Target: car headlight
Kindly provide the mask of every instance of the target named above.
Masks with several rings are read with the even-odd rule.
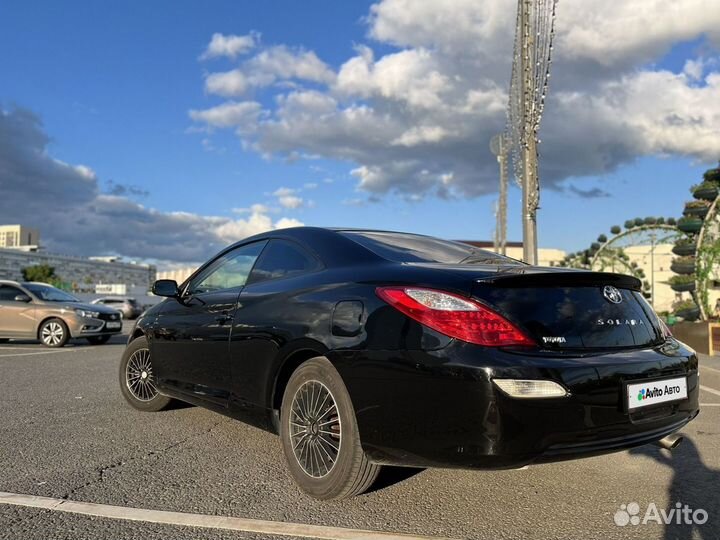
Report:
[[[92,318],[98,318],[100,313],[96,311],[92,311],[84,309],[74,309],[75,313],[81,317]]]

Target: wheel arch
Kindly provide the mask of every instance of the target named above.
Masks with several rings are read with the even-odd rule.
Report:
[[[48,321],[52,319],[58,319],[62,321],[67,329],[70,337],[73,337],[71,328],[67,321],[58,314],[50,314],[45,316],[40,320],[39,320],[35,329],[35,335],[38,340],[40,340],[40,331],[43,325]]]
[[[128,344],[132,343],[132,342],[141,337],[146,337],[146,335],[145,331],[141,328],[136,326],[132,331],[128,340]]]
[[[285,389],[294,371],[301,365],[312,358],[320,356],[325,356],[320,347],[304,347],[295,350],[286,356],[280,365],[274,377],[272,391],[270,396],[271,400],[271,407],[276,411],[280,410]]]

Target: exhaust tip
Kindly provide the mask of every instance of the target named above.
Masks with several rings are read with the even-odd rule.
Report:
[[[671,434],[653,443],[657,446],[669,450],[673,450],[679,446],[683,442],[684,438],[682,435],[675,434]]]

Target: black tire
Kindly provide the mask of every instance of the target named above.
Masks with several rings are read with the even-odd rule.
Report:
[[[9,338],[0,338],[0,344],[9,342]]]
[[[89,343],[95,345],[101,345],[106,343],[110,340],[111,336],[112,335],[102,335],[98,336],[90,336],[86,338]]]
[[[149,348],[146,337],[140,337],[129,343],[122,356],[119,371],[119,379],[121,391],[127,402],[135,409],[147,412],[156,412],[164,409],[171,403],[172,399],[159,393],[154,386],[154,379]],[[146,385],[153,385],[152,389]]]
[[[44,346],[52,348],[63,348],[70,338],[70,333],[67,326],[63,320],[58,318],[51,318],[42,323],[38,331],[38,337],[40,341]]]
[[[280,431],[281,441],[290,473],[303,491],[316,498],[325,500],[346,498],[361,494],[373,484],[382,466],[370,463],[362,449],[354,409],[348,392],[339,374],[325,357],[317,357],[303,363],[292,375],[285,390],[282,403]],[[302,425],[294,422],[291,427],[291,420],[301,420],[296,410],[303,411],[303,392],[314,392],[317,387],[318,395],[316,402],[323,401],[322,395],[327,391],[325,398],[335,401],[335,411],[325,416],[319,411],[325,408],[325,403],[314,407],[317,413],[309,413],[306,417],[314,416],[313,420],[301,421]],[[324,461],[324,469],[307,472],[314,466],[312,458],[304,460],[305,466],[300,463],[303,458],[302,450],[314,446],[316,454]],[[319,426],[333,422],[322,433],[332,433],[319,442],[322,437]],[[332,441],[337,441],[337,449],[332,445]],[[320,461],[316,460],[316,465],[320,468]],[[307,440],[298,444],[303,437]],[[326,467],[331,461],[333,466]],[[336,457],[334,463],[331,454]],[[339,438],[334,438],[339,431]]]

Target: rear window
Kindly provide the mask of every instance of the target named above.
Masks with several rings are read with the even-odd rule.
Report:
[[[609,303],[602,294],[602,287],[536,287],[502,288],[478,284],[473,294],[495,309],[519,323],[544,347],[563,349],[603,349],[646,346],[659,342],[662,338],[656,325],[656,318],[640,293],[620,288],[623,299],[619,304]]]
[[[304,249],[292,242],[277,239],[273,239],[263,251],[253,269],[248,282],[252,284],[268,280],[289,277],[317,270],[322,266],[317,259],[308,253]]]
[[[420,262],[450,264],[484,264],[505,265],[509,264],[522,265],[520,261],[503,256],[459,242],[450,241],[426,236],[412,234],[369,231],[344,231],[340,233],[360,244],[378,255],[390,261],[405,263]]]

